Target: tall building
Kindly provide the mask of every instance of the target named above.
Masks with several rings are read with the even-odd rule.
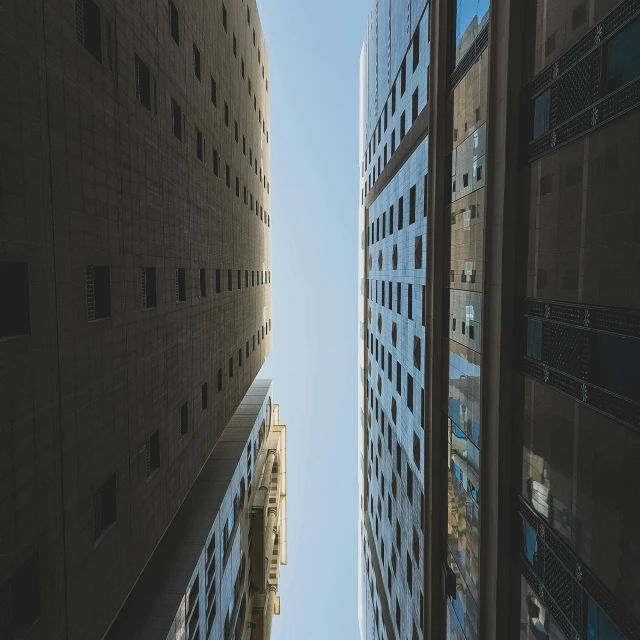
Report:
[[[523,3],[509,0],[405,3],[379,1],[370,15],[361,62],[361,350],[361,626],[363,638],[398,637],[507,639],[640,638],[640,528],[635,497],[640,489],[640,401],[636,356],[640,347],[640,298],[636,275],[639,201],[636,179],[640,157],[640,3],[594,0]],[[403,181],[404,189],[427,192],[425,250],[423,446],[424,538],[420,587],[423,591],[422,629],[412,632],[413,619],[403,607],[403,582],[395,568],[384,529],[376,532],[377,501],[386,497],[376,467],[382,464],[376,436],[384,428],[375,411],[402,405],[395,378],[377,377],[376,339],[389,351],[389,326],[379,321],[375,293],[389,261],[394,265],[395,242],[376,234],[394,203],[378,202],[425,139],[426,159]],[[428,99],[411,128],[404,118],[385,124],[425,36],[415,28],[419,15],[428,15],[429,69],[418,73],[428,85]],[[412,268],[411,255],[399,253],[398,272]],[[408,532],[413,521],[408,514],[400,523],[400,533]],[[409,141],[406,150],[397,146],[398,135]]]
[[[0,68],[5,87],[0,104],[3,129],[0,162],[0,638],[103,638],[166,532],[271,350],[271,280],[268,55],[254,0],[218,0],[198,5],[180,0],[123,3],[112,0],[13,0],[3,5],[0,23]]]
[[[286,427],[279,424],[279,405],[272,403],[272,383],[267,380],[257,380],[249,390],[215,446],[191,490],[106,636],[107,640],[180,639],[269,640],[273,615],[280,613],[280,603],[277,593],[280,565],[286,563]]]
[[[361,138],[360,275],[361,279],[360,340],[360,552],[360,623],[362,638],[423,638],[424,461],[423,401],[425,380],[425,327],[427,203],[426,194],[429,141],[427,126],[428,83],[430,56],[428,3],[414,1],[410,15],[400,3],[376,2],[370,15],[361,58]]]

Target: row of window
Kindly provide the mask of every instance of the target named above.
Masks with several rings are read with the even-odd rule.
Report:
[[[388,281],[388,288],[386,281],[369,280],[369,300],[377,304],[380,303],[383,307],[388,305],[388,310],[393,310],[394,292],[394,281]],[[413,283],[407,283],[406,287],[407,305],[407,317],[410,321],[414,319],[413,306],[414,298],[413,287]],[[402,304],[404,284],[400,282],[395,282],[395,303],[396,301],[395,310],[398,314],[402,315]],[[425,326],[426,314],[426,287],[422,284],[422,325]]]
[[[172,133],[181,142],[188,143],[186,119],[186,115],[177,101],[171,98],[171,115]],[[268,194],[270,193],[270,183],[263,172],[262,166],[258,167],[258,158],[253,153],[253,149],[249,147],[249,154],[247,155],[246,137],[242,136],[243,153],[248,159],[250,166]],[[206,145],[206,137],[198,127],[194,125],[194,153],[197,159],[206,164],[208,156]],[[220,178],[221,168],[221,155],[214,146],[211,158],[214,175]],[[231,189],[231,165],[226,164],[225,176],[226,186]],[[234,121],[234,134],[235,140],[239,145],[239,129],[238,122]],[[237,173],[235,178],[236,196],[240,198],[240,181]],[[225,100],[225,123],[229,128],[229,107]],[[246,184],[244,190],[244,203],[248,204]],[[253,212],[253,197],[251,193],[251,209]],[[258,211],[258,200],[256,196],[256,215]],[[262,219],[262,206],[260,212]],[[144,95],[141,91],[140,95]]]
[[[76,0],[76,38],[90,54],[102,63],[102,43],[100,10],[94,0]],[[157,80],[153,78],[148,65],[136,54],[134,63],[136,99],[156,115],[158,114],[158,99]],[[186,117],[178,103],[172,97],[171,104],[171,121],[173,134],[181,140],[186,137]],[[179,44],[179,16],[175,4],[169,0],[169,24],[170,32],[174,40]],[[195,154],[201,161],[205,156],[204,135],[195,127]],[[194,73],[199,81],[201,78],[201,54],[194,42],[193,47],[193,63]],[[261,108],[257,108],[257,100],[254,93],[254,109],[257,113],[262,135],[266,135],[266,142],[269,143],[269,134],[266,130],[266,122],[262,117]],[[112,69],[111,25],[107,23],[107,44],[110,71]],[[211,79],[211,102],[217,107],[217,84],[212,74]],[[225,124],[229,127],[229,108],[225,101]],[[260,179],[269,193],[269,186],[260,168]],[[237,121],[235,131],[236,142],[239,141]],[[255,170],[257,175],[258,171],[256,158]],[[251,96],[251,86],[249,80],[249,91]]]
[[[383,130],[387,132],[389,119],[388,114],[390,108],[391,116],[395,115],[396,107],[396,97],[399,83],[400,98],[406,93],[407,63],[407,57],[405,57],[401,65],[386,102],[365,151],[361,170],[363,178],[376,152],[376,146],[381,144]],[[378,155],[377,161],[365,184],[365,196],[374,184],[396,149],[396,132],[395,127],[391,133],[391,153],[388,155],[388,144],[384,145],[383,152]],[[417,70],[420,60],[420,41],[419,37],[420,25],[418,25],[411,42],[412,62],[413,74]],[[411,117],[411,125],[418,118],[418,87],[412,96]],[[400,116],[399,133],[399,143],[403,140],[407,130],[405,110]],[[426,78],[428,95],[428,87],[429,67],[427,64],[427,74]]]
[[[396,209],[392,204],[389,209],[388,224],[387,228],[387,211],[383,212],[380,216],[367,227],[367,245],[370,246],[385,238],[387,234],[387,229],[390,236],[396,231],[402,230],[404,225],[404,198],[402,195],[398,201]],[[408,224],[410,225],[416,222],[416,185],[411,187],[409,197],[409,211]],[[427,198],[424,197],[423,217],[427,216]],[[427,182],[428,176],[424,175],[424,193],[427,194]]]
[[[117,519],[116,494],[116,476],[114,472],[94,493],[92,498],[94,519],[93,524],[94,542],[96,543],[106,534]],[[160,468],[161,460],[160,433],[157,429],[145,442],[145,461],[146,474],[149,479]],[[188,400],[180,405],[176,415],[178,438],[181,438],[189,433],[189,404]],[[271,320],[268,320],[252,338],[253,350],[255,350],[257,337],[258,346],[271,329]],[[244,349],[239,347],[236,361],[239,369],[250,356],[250,341],[246,340]],[[208,381],[201,385],[200,395],[201,411],[208,410]],[[219,393],[223,390],[223,369],[219,368],[217,374],[217,389]],[[234,376],[234,357],[229,357],[228,372],[229,379]]]

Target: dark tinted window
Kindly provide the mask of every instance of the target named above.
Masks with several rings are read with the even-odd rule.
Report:
[[[28,266],[27,262],[0,262],[0,298],[3,302],[0,306],[0,338],[12,336],[30,334],[30,311]]]
[[[599,386],[618,394],[636,401],[640,401],[640,352],[640,340],[602,333],[593,333],[592,338],[591,374],[590,381]]]
[[[611,40],[607,46],[606,55],[606,91],[611,92],[636,78],[640,75],[640,21],[635,21],[617,36]]]
[[[151,110],[151,80],[149,68],[137,55],[135,59],[136,91],[136,97],[147,109]]]

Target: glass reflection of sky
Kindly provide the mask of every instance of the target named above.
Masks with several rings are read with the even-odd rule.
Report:
[[[464,54],[469,48],[477,35],[488,12],[490,4],[488,0],[457,0],[456,15],[456,64]]]

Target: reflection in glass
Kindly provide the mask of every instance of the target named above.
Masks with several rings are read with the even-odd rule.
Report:
[[[457,0],[456,5],[456,19],[455,64],[457,65],[466,52],[470,49],[479,32],[488,22],[489,0]]]
[[[640,20],[637,20],[610,41],[607,47],[606,82],[606,93],[612,92],[640,75]]]

